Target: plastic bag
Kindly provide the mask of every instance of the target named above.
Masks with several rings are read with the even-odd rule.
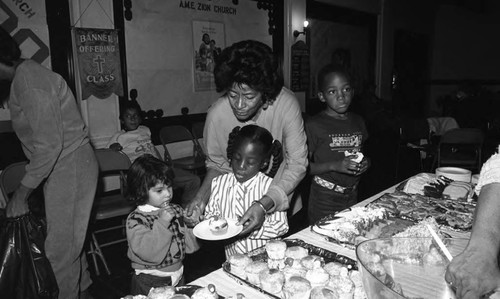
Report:
[[[28,214],[17,218],[10,218],[2,219],[0,225],[0,292],[2,298],[25,299],[44,299],[57,298],[59,293],[55,276],[44,251],[45,232],[43,223],[32,215]]]

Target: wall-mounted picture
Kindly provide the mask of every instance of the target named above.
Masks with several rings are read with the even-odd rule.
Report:
[[[193,49],[194,61],[193,65],[194,69],[194,85],[194,91],[204,91],[215,90],[213,70],[215,65],[215,60],[225,46],[225,38],[224,23],[220,22],[204,21],[195,21],[193,23]]]

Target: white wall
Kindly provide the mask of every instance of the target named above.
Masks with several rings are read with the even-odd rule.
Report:
[[[229,46],[235,42],[246,39],[255,39],[272,46],[272,36],[268,34],[268,11],[257,9],[257,1],[239,1],[239,5],[235,5],[230,1],[219,1],[203,0],[191,1],[194,6],[186,8],[180,5],[183,1],[149,0],[151,1],[134,1],[132,9],[133,19],[125,22],[127,57],[128,85],[130,89],[136,88],[138,92],[138,100],[143,110],[158,109],[164,109],[164,116],[180,115],[182,106],[189,108],[189,113],[205,113],[210,105],[217,99],[218,95],[215,90],[203,91],[194,91],[193,79],[194,65],[194,52],[198,50],[201,42],[201,34],[198,32],[193,35],[192,20],[224,23],[225,35],[225,46]],[[222,13],[215,6],[231,8],[230,13]],[[199,10],[203,7],[210,10]]]

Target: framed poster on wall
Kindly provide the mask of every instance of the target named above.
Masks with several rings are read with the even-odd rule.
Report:
[[[215,60],[225,46],[225,38],[224,23],[220,22],[194,20],[192,23],[193,52],[193,81],[194,91],[204,91],[215,90],[213,70],[215,65]]]

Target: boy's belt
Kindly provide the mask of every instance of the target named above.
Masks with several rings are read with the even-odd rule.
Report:
[[[319,185],[330,190],[334,190],[336,192],[343,194],[347,194],[353,191],[356,187],[356,185],[355,185],[351,187],[346,187],[338,185],[323,179],[322,178],[318,176],[314,176],[314,182],[315,182]]]

